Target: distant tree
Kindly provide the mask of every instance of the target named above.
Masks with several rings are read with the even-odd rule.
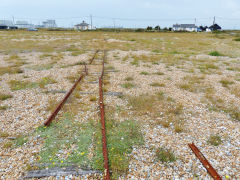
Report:
[[[162,30],[166,31],[170,30],[166,27]]]
[[[171,31],[172,31],[172,28],[170,26],[168,30]]]
[[[154,28],[156,31],[160,31],[161,29],[159,25]]]
[[[142,28],[139,28],[134,31],[136,32],[144,32],[146,30]]]
[[[201,31],[207,31],[205,30],[209,27],[205,26],[206,27],[201,26],[199,27]]]
[[[147,31],[152,31],[154,29],[150,26],[148,26],[147,29]]]

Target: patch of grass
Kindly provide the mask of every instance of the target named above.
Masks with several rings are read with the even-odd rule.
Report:
[[[139,66],[139,61],[137,60],[133,60],[131,63],[131,65]]]
[[[165,163],[172,162],[176,161],[176,158],[172,151],[168,149],[162,148],[158,148],[156,151],[156,158],[157,160],[162,162]]]
[[[222,54],[217,51],[213,51],[208,54],[211,56],[223,56],[223,54]]]
[[[18,67],[8,66],[6,67],[0,67],[0,75],[7,74],[7,73],[10,74],[16,74],[23,73],[23,70],[20,68]]]
[[[227,87],[228,89],[229,85],[231,85],[235,83],[232,81],[230,81],[226,79],[223,79],[219,81],[222,85],[223,87]]]
[[[111,70],[115,70],[115,67],[111,66],[107,66],[106,68],[105,66],[105,69],[111,71]]]
[[[53,68],[53,67],[55,63],[52,63],[51,61],[51,63],[39,65],[37,65],[29,67],[31,69],[37,71],[49,70],[49,69]]]
[[[221,137],[218,135],[210,135],[210,136],[207,142],[212,145],[217,146],[221,144],[222,142]]]
[[[47,163],[49,167],[53,167],[57,165],[60,166],[66,166],[70,163],[76,164],[83,168],[88,167],[91,162],[89,149],[91,145],[92,141],[93,131],[94,133],[94,127],[92,123],[82,123],[74,121],[72,117],[68,114],[64,114],[63,118],[59,122],[54,124],[47,128],[39,128],[37,133],[44,139],[43,147],[39,155],[40,157],[38,163]]]
[[[123,80],[128,81],[133,81],[134,80],[133,77],[127,76],[129,77],[127,77]]]
[[[38,57],[41,59],[47,58],[52,56],[52,54],[42,54]]]
[[[240,98],[240,85],[237,85],[232,88],[231,89],[231,93],[235,95],[236,97]]]
[[[14,144],[12,141],[8,141],[3,144],[3,148],[7,149],[12,147]]]
[[[46,109],[48,111],[53,112],[58,104],[59,102],[54,98],[50,98],[48,101],[48,105]]]
[[[90,99],[91,102],[97,101],[97,98],[95,96],[91,96]]]
[[[45,88],[46,85],[51,84],[57,83],[57,81],[51,77],[49,76],[47,77],[43,77],[38,83],[39,87],[41,88]]]
[[[6,132],[4,132],[0,131],[0,136],[1,138],[5,138],[9,136],[10,135]]]
[[[0,93],[0,100],[2,100],[3,101],[13,97],[12,95]]]
[[[12,91],[13,89],[13,91],[20,90],[29,88],[33,88],[38,86],[37,83],[36,83],[25,81],[12,80],[8,82],[9,85]]]
[[[0,110],[6,110],[10,107],[9,106],[5,105],[0,105]]]
[[[206,86],[202,85],[203,81],[206,78],[203,76],[185,76],[183,79],[184,83],[180,84],[178,84],[179,89],[180,88],[188,91],[197,93],[198,92],[204,92],[206,90]]]
[[[236,39],[233,40],[235,41],[240,41],[240,38],[236,38]]]
[[[151,83],[150,86],[157,87],[165,87],[165,85],[166,84],[162,83],[154,82],[156,83]]]
[[[28,138],[23,136],[24,135],[20,135],[16,137],[18,138],[15,139],[15,145],[17,146],[21,146],[28,141]]]
[[[162,76],[163,75],[165,74],[162,72],[155,72],[157,73],[153,73],[153,74]]]
[[[117,180],[119,176],[123,174],[128,172],[128,168],[130,159],[129,155],[132,151],[133,146],[138,146],[143,144],[143,137],[139,126],[137,122],[132,120],[128,120],[121,122],[116,121],[115,119],[110,119],[107,115],[106,124],[107,134],[109,158],[109,162],[110,168],[112,172],[112,178]],[[103,170],[103,166],[102,147],[101,143],[102,139],[100,128],[101,127],[98,127],[98,131],[95,135],[95,145],[96,149],[95,150],[96,154],[93,159],[94,164],[93,165],[94,168]]]
[[[143,75],[149,75],[149,73],[144,71],[139,74]]]
[[[123,88],[130,89],[135,87],[136,86],[132,83],[128,83],[130,82],[126,83],[125,83],[121,85]]]
[[[155,49],[151,51],[154,53],[161,53],[161,51],[157,49]]]

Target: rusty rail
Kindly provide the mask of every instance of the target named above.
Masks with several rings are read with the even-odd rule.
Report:
[[[105,51],[104,52],[103,63],[103,67],[101,76],[99,78],[99,103],[101,119],[101,123],[102,129],[101,127],[102,135],[102,149],[104,161],[104,179],[106,180],[110,180],[109,162],[108,158],[107,141],[106,132],[105,115],[104,108],[103,97],[102,80],[103,82],[104,69]]]
[[[196,156],[201,162],[208,172],[212,177],[215,180],[222,180],[222,179],[216,171],[208,161],[205,157],[195,145],[193,142],[192,144],[188,144],[188,145],[194,153]]]
[[[53,112],[49,117],[44,123],[44,126],[49,126],[54,119],[57,115],[58,113],[62,108],[66,102],[69,97],[75,89],[79,83],[83,78],[86,75],[88,75],[88,70],[86,65],[84,65],[84,69],[85,75],[84,72],[74,84],[67,94],[65,96],[62,101],[61,101]],[[97,53],[100,51],[98,50],[93,54],[95,55],[91,58],[90,63],[91,64],[95,58]]]

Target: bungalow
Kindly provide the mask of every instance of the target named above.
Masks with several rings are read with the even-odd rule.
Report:
[[[174,31],[187,31],[192,32],[196,31],[197,32],[198,31],[198,27],[194,24],[177,24],[173,25],[172,31],[173,30]]]
[[[74,29],[79,30],[88,30],[89,28],[89,24],[87,24],[84,20],[83,22],[74,26]]]

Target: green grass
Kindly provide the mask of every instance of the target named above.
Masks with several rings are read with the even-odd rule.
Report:
[[[139,74],[143,75],[149,75],[149,73],[144,71]]]
[[[127,77],[123,80],[128,81],[133,81],[134,80],[133,77],[127,76],[129,77]]]
[[[162,72],[155,72],[157,73],[153,73],[153,74],[162,76],[163,75],[165,74]]]
[[[211,135],[208,140],[207,142],[212,145],[217,146],[221,144],[222,142],[221,137],[218,135]]]
[[[172,162],[176,161],[176,158],[172,151],[168,149],[162,148],[158,148],[156,151],[156,159],[164,163]]]
[[[0,110],[4,110],[3,111],[8,109],[10,107],[6,105],[0,105]]]
[[[117,179],[119,175],[121,175],[128,172],[128,168],[130,159],[129,155],[132,151],[133,146],[138,146],[143,144],[143,137],[141,133],[140,128],[136,121],[128,120],[121,122],[117,122],[116,120],[107,118],[106,122],[107,122],[106,128],[107,130],[107,135],[109,158],[109,162],[110,168],[112,172],[112,177],[113,179]],[[94,162],[93,166],[95,169],[99,169],[103,170],[103,159],[102,154],[101,135],[101,131],[98,131],[95,137],[96,155],[98,156],[94,156],[93,161]],[[98,130],[102,129],[99,125]]]
[[[208,54],[211,56],[223,56],[223,54],[222,54],[217,51],[213,51]]]
[[[0,93],[0,100],[3,101],[13,97],[12,95]]]
[[[126,83],[125,83],[120,86],[127,89],[129,89],[134,88],[136,86],[132,83],[128,83],[130,82]]]
[[[228,86],[234,84],[234,82],[232,81],[230,81],[226,79],[223,79],[219,81],[222,85],[224,87],[230,87]]]
[[[150,86],[157,87],[165,87],[165,84],[163,83],[153,82],[155,83],[151,83]]]
[[[36,83],[25,81],[12,80],[8,82],[9,85],[11,89],[12,90],[14,91],[19,90],[31,88],[37,87],[38,86],[37,83]]]
[[[24,135],[19,135],[14,141],[16,146],[21,146],[28,141],[28,137],[22,136]]]
[[[38,128],[37,133],[44,141],[43,146],[40,152],[38,163],[43,164],[47,164],[47,167],[62,166],[67,166],[69,163],[78,165],[82,168],[87,168],[103,170],[102,140],[101,126],[99,121],[91,120],[85,124],[74,120],[74,118],[68,114],[64,114],[64,117],[62,118],[56,123],[47,128],[41,127]],[[130,158],[129,155],[132,151],[133,146],[143,145],[143,137],[137,122],[130,120],[119,122],[117,120],[110,118],[109,113],[106,113],[106,122],[109,163],[110,168],[112,172],[113,179],[118,177],[118,176],[127,172]]]
[[[236,38],[236,39],[233,40],[235,41],[240,41],[240,38]]]

